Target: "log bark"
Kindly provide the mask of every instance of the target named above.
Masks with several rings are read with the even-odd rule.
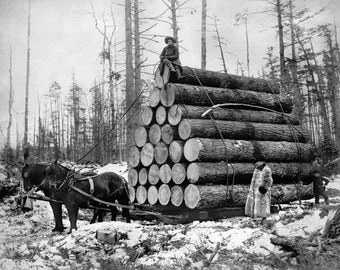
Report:
[[[138,181],[140,185],[145,185],[147,182],[148,177],[148,173],[146,168],[141,168],[138,174]]]
[[[181,206],[184,200],[184,188],[181,186],[176,185],[171,188],[171,201],[172,205],[177,206],[175,207]]]
[[[166,184],[170,182],[171,178],[171,167],[167,164],[163,164],[160,168],[160,173],[159,171],[160,176],[160,180],[164,183]]]
[[[162,106],[158,106],[156,110],[156,120],[157,124],[162,125],[166,122],[167,118],[167,112],[166,108]]]
[[[161,165],[168,161],[169,157],[168,151],[168,147],[164,142],[160,142],[155,146],[155,150],[154,157],[157,164]]]
[[[174,183],[178,185],[182,184],[186,178],[186,165],[181,163],[177,163],[173,165],[171,172],[171,176]]]
[[[160,171],[158,165],[154,164],[152,164],[149,169],[148,176],[148,181],[151,185],[155,185],[159,182],[160,176]]]
[[[156,187],[154,186],[150,186],[148,189],[147,196],[149,204],[153,205],[157,203],[158,199],[158,191]]]
[[[158,124],[154,124],[150,127],[149,132],[149,140],[153,145],[157,145],[160,142],[161,138],[161,129],[159,125]]]
[[[129,168],[128,175],[128,181],[129,185],[133,187],[137,185],[138,181],[138,171],[135,169],[131,168],[130,170]]]
[[[168,205],[168,204],[170,201],[171,196],[171,192],[170,188],[167,184],[163,184],[159,187],[158,192],[158,199],[161,205]]]
[[[229,121],[220,121],[218,120],[214,121],[206,119],[183,119],[178,127],[178,132],[180,139],[185,140],[195,137],[206,138],[221,138],[220,133],[222,134],[223,138],[228,139],[258,140],[261,141],[277,141],[300,142],[304,143],[310,141],[310,136],[309,132],[301,126],[285,125],[280,124],[256,123]]]
[[[160,103],[160,89],[159,89],[155,87],[154,89],[150,91],[149,96],[149,106],[153,108],[157,107]]]
[[[165,124],[161,129],[161,138],[163,142],[169,145],[174,139],[179,139],[179,135],[176,127],[174,127],[168,124]]]
[[[139,166],[141,159],[141,154],[137,146],[132,146],[129,148],[129,152],[128,161],[130,166],[134,168],[135,167]]]
[[[184,161],[185,160],[184,155],[184,142],[180,141],[172,141],[170,145],[169,146],[169,154],[170,158],[173,163],[179,163]]]
[[[270,111],[251,110],[232,108],[223,107],[212,110],[210,113],[213,119],[218,120],[232,121],[247,122],[261,123],[282,124],[287,124],[298,125],[300,120],[295,115],[291,114],[284,115],[280,113],[268,112]],[[202,117],[202,114],[212,107],[203,106],[181,105],[176,104],[171,106],[168,112],[168,121],[171,125],[175,126],[179,124],[181,120],[186,119],[203,119],[203,118],[210,119],[209,114],[204,117]]]
[[[147,106],[143,108],[141,115],[141,121],[144,126],[148,126],[152,124],[154,120],[154,113],[151,107]]]
[[[154,159],[154,146],[150,143],[146,143],[143,147],[140,154],[140,161],[143,166],[148,167],[151,165]]]
[[[136,198],[135,189],[134,187],[128,186],[129,195],[129,199],[132,204],[134,202]]]
[[[139,126],[135,129],[134,134],[134,141],[137,147],[143,147],[147,141],[148,137],[148,129],[145,127],[143,126]]]
[[[190,183],[203,185],[206,184],[221,184],[228,185],[232,184],[234,179],[234,184],[250,184],[255,167],[253,163],[237,163],[227,164],[226,162],[210,163],[198,162],[196,163],[190,163],[187,168],[187,178]],[[313,166],[309,163],[266,163],[272,171],[272,175],[274,184],[292,184],[301,181],[305,184],[310,184],[312,181]]]
[[[138,203],[143,204],[146,202],[147,198],[147,189],[143,186],[138,186],[136,190],[136,199]]]
[[[185,142],[184,149],[184,156],[189,161],[194,161],[198,160],[204,162],[224,161],[227,159],[231,162],[254,162],[260,160],[264,160],[268,162],[291,162],[295,161],[304,162],[310,162],[314,157],[314,148],[309,144],[286,142],[260,141],[231,140],[209,139],[193,138]]]
[[[217,104],[231,103],[244,104],[262,107],[280,112],[289,113],[292,111],[293,105],[291,98],[281,95],[265,93],[259,93],[251,91],[225,89],[219,88],[203,87],[190,85],[172,84],[168,84],[166,89],[161,90],[160,98],[163,106],[169,107],[175,104],[183,104],[201,106],[211,106]]]
[[[218,185],[206,186],[189,184],[185,189],[184,196],[185,205],[190,209],[199,208],[229,207],[241,206],[242,208],[245,204],[249,190],[249,185],[233,185],[235,186]],[[298,197],[295,185],[291,184],[285,185],[273,185],[271,189],[271,204],[283,204],[298,200]],[[302,186],[301,191],[301,199],[310,199],[314,197],[312,184]]]
[[[263,80],[265,79],[247,77],[229,74],[206,70],[192,68],[185,66],[183,68],[183,76],[186,76],[180,83],[195,85],[200,85],[214,87],[218,87],[234,89],[241,89],[255,91],[255,92],[280,93],[280,88],[279,84],[269,80]]]

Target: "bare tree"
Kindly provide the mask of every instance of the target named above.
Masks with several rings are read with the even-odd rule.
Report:
[[[220,36],[218,28],[218,23],[217,25],[218,20],[216,16],[214,18],[214,24],[216,36],[214,37],[217,41],[217,47],[219,48],[222,62],[225,74],[227,72],[226,64],[224,56],[223,45],[226,45],[225,41],[222,40],[224,39]]]
[[[250,75],[250,63],[249,48],[249,44],[248,27],[248,15],[247,11],[244,12],[236,14],[236,25],[239,25],[239,23],[243,23],[245,26],[246,45],[246,50],[247,68],[247,73],[249,77]]]
[[[207,29],[206,31],[207,25],[206,21],[207,17],[207,0],[202,0],[202,9],[201,28],[201,67],[202,69],[206,69],[206,35]]]
[[[7,130],[6,146],[9,148],[10,148],[10,140],[12,121],[12,116],[13,98],[13,93],[12,76],[12,48],[10,44],[10,59],[9,74],[10,84],[9,99],[9,103],[8,101],[9,106],[8,108],[9,118]]]

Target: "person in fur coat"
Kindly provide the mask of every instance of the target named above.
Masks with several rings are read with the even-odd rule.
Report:
[[[270,215],[271,195],[271,187],[273,183],[272,174],[271,169],[267,166],[265,162],[261,161],[255,164],[255,168],[251,182],[249,192],[247,198],[245,209],[245,215],[248,216],[258,218],[266,218]]]

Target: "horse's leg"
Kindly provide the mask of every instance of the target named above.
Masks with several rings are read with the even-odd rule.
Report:
[[[66,207],[68,212],[70,223],[71,226],[70,229],[69,233],[71,233],[73,229],[77,230],[77,227],[76,222],[77,224],[77,220],[79,208],[80,207],[76,204],[65,204]]]
[[[98,222],[103,222],[103,218],[105,214],[103,210],[98,210]]]
[[[131,222],[129,209],[127,208],[123,208],[122,211],[123,218],[124,216],[126,218],[126,222],[129,223]]]
[[[117,215],[118,212],[117,207],[112,206],[111,208],[110,206],[111,214],[111,221],[116,221]]]
[[[55,226],[53,230],[52,229],[53,233],[55,231],[61,232],[66,228],[63,226],[62,217],[62,204],[60,203],[54,202],[50,202],[51,207],[52,209],[55,222]]]
[[[95,223],[97,218],[100,214],[99,212],[101,211],[97,209],[94,209],[94,213],[92,219],[91,218],[90,224],[91,224]],[[100,219],[99,217],[98,220]]]

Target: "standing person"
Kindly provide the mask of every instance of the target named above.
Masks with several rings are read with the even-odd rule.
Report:
[[[322,175],[322,172],[320,167],[316,167],[314,170],[313,179],[313,190],[315,197],[315,205],[318,206],[319,204],[320,195],[324,198],[326,206],[327,205],[329,205],[329,199],[326,193],[325,186],[328,185],[329,181],[328,178]]]
[[[260,161],[255,164],[255,168],[251,182],[249,192],[247,198],[245,209],[245,215],[248,216],[258,218],[266,218],[270,215],[271,195],[271,187],[273,183],[272,174],[271,170],[264,161]]]
[[[179,59],[179,51],[177,46],[175,46],[175,43],[177,43],[176,39],[172,37],[166,37],[165,40],[165,44],[166,42],[167,46],[163,48],[160,58],[161,63],[160,65],[161,75],[165,65],[168,66],[171,72],[176,72],[177,78],[177,80],[184,78],[181,74],[182,72],[182,68],[181,63]]]

